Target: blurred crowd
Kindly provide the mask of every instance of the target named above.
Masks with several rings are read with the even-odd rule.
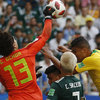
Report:
[[[69,46],[71,41],[75,38],[82,36],[86,38],[90,44],[91,48],[91,50],[96,49],[100,49],[100,0],[61,0],[64,2],[66,9],[65,15],[61,18],[57,19],[53,19],[52,32],[51,38],[48,40],[46,45],[45,46],[51,49],[56,57],[59,59],[62,54],[56,50],[59,45],[64,45],[68,47]],[[4,31],[8,32],[14,36],[18,43],[19,49],[25,47],[29,42],[34,41],[36,37],[40,35],[42,32],[43,27],[44,23],[44,19],[43,10],[46,5],[50,0],[0,0],[0,29]],[[45,72],[45,70],[48,66],[52,65],[52,62],[41,54],[41,52],[39,52],[36,56],[36,66],[43,66],[43,67],[40,71],[44,74],[38,80],[37,78],[37,82],[41,89],[43,93],[44,99],[49,88],[47,78],[44,72]],[[75,76],[79,78],[83,81],[84,86],[85,94],[98,94],[96,89],[90,78],[87,73],[87,72]],[[1,94],[5,92],[5,88],[0,84],[0,92]]]

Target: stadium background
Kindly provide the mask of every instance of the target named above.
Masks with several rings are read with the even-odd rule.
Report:
[[[48,40],[46,45],[45,46],[50,48],[53,52],[55,56],[59,59],[60,59],[61,53],[56,50],[58,45],[62,45],[69,46],[70,42],[75,38],[80,36],[84,36],[89,42],[92,50],[96,48],[100,49],[100,4],[100,0],[63,0],[67,10],[63,18],[57,19],[58,20],[53,20],[53,26],[51,38]],[[4,31],[7,31],[14,36],[18,43],[19,48],[23,48],[25,46],[30,42],[34,40],[35,40],[36,37],[42,33],[43,26],[44,20],[43,9],[47,3],[47,1],[45,0],[0,0],[0,29]],[[44,100],[46,100],[46,93],[49,89],[48,81],[46,76],[44,72],[47,67],[53,64],[50,61],[50,60],[45,57],[39,52],[36,57],[36,66],[42,66],[44,67],[40,70],[42,73],[42,78],[41,76],[38,80],[37,78],[37,82],[42,91]],[[86,72],[79,75],[75,75],[83,82],[84,88],[84,92],[87,98],[87,100],[99,100],[98,93],[94,85],[87,72]],[[7,100],[8,95],[4,87],[3,87],[1,83],[0,84],[0,100]]]

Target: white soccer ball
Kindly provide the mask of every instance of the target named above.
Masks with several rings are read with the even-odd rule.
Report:
[[[52,14],[53,18],[59,18],[63,16],[65,12],[65,8],[64,3],[60,0],[51,0],[48,5],[49,6],[55,9],[55,12]]]

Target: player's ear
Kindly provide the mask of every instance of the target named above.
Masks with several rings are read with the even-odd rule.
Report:
[[[59,80],[60,78],[60,76],[58,74],[56,77],[56,80]]]
[[[59,74],[58,77],[59,80],[61,78],[61,74]]]
[[[17,50],[18,49],[18,45],[16,40],[14,38],[14,43],[13,44],[14,50]]]

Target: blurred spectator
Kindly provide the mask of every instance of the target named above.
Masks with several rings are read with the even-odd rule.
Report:
[[[16,28],[15,31],[15,38],[17,41],[19,49],[20,48],[22,48],[22,40],[23,40],[22,36],[23,32],[22,34],[22,29],[20,28]]]
[[[69,15],[73,17],[74,18],[76,14],[75,8],[74,7],[69,5],[68,2],[65,2],[65,6],[67,10],[66,9],[65,16]]]
[[[34,11],[32,11],[32,6],[30,2],[26,2],[25,8],[25,12],[24,17],[23,15],[25,25],[28,25],[30,21],[31,18],[35,17],[37,13]]]
[[[69,6],[74,6],[74,0],[62,0],[63,2],[67,2]]]
[[[72,40],[76,38],[80,37],[81,33],[80,34],[80,30],[75,30],[75,34],[72,38]]]
[[[14,9],[14,6],[16,3],[12,1],[13,9],[15,11],[16,11],[18,19],[19,20],[23,21],[23,16],[25,12],[25,6],[24,8],[25,4],[25,1],[23,0],[19,0],[17,4],[18,4],[18,6],[16,5]],[[17,6],[17,7],[16,8],[16,6]]]
[[[99,18],[97,18],[94,22],[94,26],[98,28],[100,33],[100,9],[99,11]]]
[[[61,55],[57,50],[57,48],[60,44],[62,46],[68,42],[64,39],[63,38],[63,32],[62,31],[58,31],[56,34],[55,38],[50,40],[49,45],[50,48],[53,52],[55,56],[60,56]]]
[[[33,18],[30,19],[30,21],[29,25],[26,26],[24,32],[25,30],[25,32],[27,36],[29,41],[35,40],[35,39],[37,36],[38,24],[36,20],[37,19],[33,17]]]
[[[91,16],[87,16],[86,19],[86,26],[82,27],[80,31],[81,31],[81,35],[87,39],[90,45],[92,50],[95,49],[95,42],[94,41],[95,37],[99,32],[99,30],[94,26],[93,25],[93,18]]]
[[[82,0],[82,6],[86,6],[91,3],[91,0]],[[97,3],[100,7],[100,0],[97,0]]]
[[[66,12],[65,15],[63,17],[56,19],[59,26],[60,27],[58,28],[63,30],[66,24],[66,20],[70,18],[73,22],[74,20],[73,16],[69,15],[66,15]]]
[[[75,0],[75,2],[74,6],[75,12],[76,14],[74,15],[77,15],[81,13],[81,9],[79,8],[83,7],[81,5],[81,0]]]
[[[13,9],[14,12],[18,12],[16,11],[18,7],[18,0],[11,0],[11,3],[8,3],[12,5]]]
[[[0,29],[3,30],[4,30],[6,25],[5,24],[5,19],[4,15],[1,15],[0,18]]]
[[[71,19],[72,18],[68,18],[66,21],[66,25],[64,29],[64,38],[66,41],[70,41],[75,33],[75,31],[73,29],[73,23]]]
[[[7,26],[4,31],[6,32],[10,32],[14,37],[15,33],[14,32],[16,27],[18,24],[18,20],[16,15],[12,16],[7,25]]]
[[[99,7],[97,3],[97,0],[90,0],[89,11],[89,13],[92,17],[97,18],[99,17]]]
[[[2,0],[0,0],[0,15],[3,15],[6,9],[7,3],[6,1]]]
[[[52,65],[52,61],[51,63],[50,59],[48,59],[48,58],[44,56],[44,60],[40,61],[39,64],[39,65],[43,67],[39,70],[42,72],[46,72],[45,71],[47,67]]]
[[[12,5],[7,5],[5,14],[5,18],[6,24],[7,24],[12,16],[16,14],[17,13],[13,12],[13,8]]]
[[[99,49],[100,51],[100,33],[95,36],[96,49]]]
[[[28,45],[29,42],[27,38],[23,38],[22,43],[22,48],[23,48]]]
[[[48,87],[47,78],[46,73],[45,75],[42,71],[42,76],[41,77],[37,79],[37,83],[40,88],[42,92],[43,98],[43,100],[46,100],[46,92],[48,91]]]
[[[89,3],[90,5],[90,0],[82,0],[82,7],[84,7],[88,5]]]
[[[46,0],[37,0],[38,2],[38,7],[37,5],[36,10],[38,12],[37,19],[38,17],[37,21],[39,22],[42,22],[44,18],[43,11],[43,10],[46,5]]]
[[[81,14],[77,15],[75,18],[75,25],[80,28],[81,27],[85,25],[86,25],[86,20],[85,20],[88,15],[87,16],[88,12],[88,8],[86,7],[82,7],[81,10],[82,11]]]

